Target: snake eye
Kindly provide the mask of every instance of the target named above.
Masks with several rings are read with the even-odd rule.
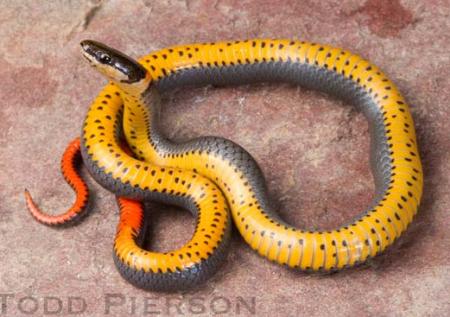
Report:
[[[104,64],[106,64],[110,62],[111,61],[111,57],[107,54],[103,53],[99,56],[99,61]]]

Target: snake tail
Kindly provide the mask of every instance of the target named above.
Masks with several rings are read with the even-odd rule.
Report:
[[[49,226],[59,226],[72,225],[78,222],[87,214],[89,197],[89,191],[86,184],[79,174],[77,168],[77,164],[81,157],[80,154],[80,139],[76,138],[69,143],[62,157],[61,164],[61,170],[65,180],[71,187],[75,191],[76,199],[72,206],[65,212],[57,215],[48,214],[41,210],[34,201],[29,191],[25,189],[24,193],[27,207],[32,216],[38,221]]]

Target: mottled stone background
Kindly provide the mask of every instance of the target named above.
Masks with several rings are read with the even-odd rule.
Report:
[[[248,302],[254,296],[257,316],[319,316],[338,315],[383,316],[442,316],[450,314],[450,216],[450,128],[449,124],[450,76],[450,4],[448,0],[358,1],[237,1],[150,1],[66,1],[2,0],[0,4],[0,178],[0,294],[15,294],[3,307],[7,316],[22,316],[25,310],[33,310],[33,298],[39,302],[35,316],[43,315],[45,296],[58,296],[65,304],[59,315],[67,315],[69,296],[82,297],[86,302],[85,316],[103,316],[106,293],[118,293],[126,297],[126,303],[112,310],[111,315],[132,315],[135,296],[135,316],[143,314],[145,297],[159,297],[150,300],[148,309],[163,315],[211,315],[226,309],[229,315],[250,315],[244,306],[238,311],[239,296]],[[89,180],[94,193],[91,215],[77,227],[56,230],[37,224],[26,211],[22,191],[26,186],[45,210],[59,212],[70,206],[74,196],[59,174],[59,159],[66,144],[77,135],[89,104],[106,82],[89,68],[80,56],[78,43],[85,38],[102,40],[136,57],[173,44],[246,38],[265,37],[304,39],[344,47],[369,59],[382,68],[398,85],[410,103],[416,124],[425,173],[425,191],[420,213],[401,242],[365,266],[331,275],[309,275],[290,271],[257,256],[235,232],[228,260],[222,270],[204,286],[191,292],[166,295],[148,293],[134,288],[120,277],[113,263],[111,253],[118,213],[113,196]],[[332,228],[357,215],[370,201],[373,188],[368,165],[368,134],[365,119],[346,105],[320,94],[287,85],[260,85],[220,89],[208,88],[184,90],[167,95],[163,113],[164,130],[172,138],[178,140],[209,134],[224,136],[238,142],[252,153],[264,170],[272,197],[286,220],[302,228]],[[194,220],[187,212],[153,204],[155,221],[152,248],[163,251],[183,244],[194,230]],[[204,309],[189,302],[198,298]],[[168,307],[167,300],[180,306]],[[59,307],[52,301],[49,310]]]

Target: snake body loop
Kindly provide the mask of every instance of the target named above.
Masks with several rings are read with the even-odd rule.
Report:
[[[126,99],[129,92],[123,92],[114,84],[110,84],[107,88],[92,104],[86,117],[82,134],[81,151],[85,165],[93,177],[106,188],[118,195],[137,200],[153,200],[180,206],[190,211],[197,219],[196,228],[191,240],[179,249],[164,253],[153,252],[142,249],[138,244],[137,238],[142,226],[142,206],[138,203],[133,204],[128,200],[120,198],[121,217],[114,245],[114,257],[116,265],[123,277],[138,287],[159,291],[170,291],[188,288],[198,284],[210,277],[224,260],[230,236],[231,221],[227,203],[219,188],[210,180],[194,172],[174,167],[165,167],[135,158],[121,147],[122,117],[122,93]],[[141,79],[138,70],[122,80],[129,82],[134,78]],[[140,84],[135,82],[129,87],[132,92]],[[108,68],[104,70],[114,72],[114,69]],[[121,59],[118,51],[114,53]]]
[[[121,197],[117,197],[120,213],[120,218],[114,244],[114,261],[123,277],[138,287],[156,291],[170,291],[187,289],[206,281],[219,267],[225,258],[228,247],[231,224],[227,212],[223,212],[219,209],[218,205],[223,203],[223,197],[219,194],[212,194],[217,205],[213,206],[214,213],[208,215],[207,211],[203,216],[197,213],[203,207],[194,203],[189,208],[197,218],[197,229],[192,239],[180,249],[164,253],[157,253],[148,251],[141,246],[146,227],[145,223],[150,221],[144,214],[144,208],[142,202]],[[70,209],[61,215],[50,215],[41,211],[32,199],[29,193],[25,190],[25,196],[28,208],[33,217],[41,223],[51,226],[67,226],[74,225],[86,214],[87,206],[88,187],[76,168],[75,163],[80,155],[80,139],[76,138],[68,144],[62,158],[61,169],[65,179],[75,191],[76,201]],[[131,152],[122,143],[121,147],[126,154]],[[206,232],[205,228],[212,229]]]
[[[212,180],[220,187],[230,205],[234,221],[245,241],[261,255],[273,261],[306,270],[335,270],[354,265],[378,254],[397,239],[407,227],[416,213],[422,194],[422,169],[417,147],[413,121],[407,105],[395,86],[376,66],[356,55],[341,49],[319,44],[296,41],[256,39],[244,41],[192,44],[168,48],[151,54],[139,60],[148,72],[132,82],[116,80],[105,88],[89,111],[83,133],[84,140],[82,148],[83,156],[95,178],[107,188],[121,195],[142,199],[153,198],[156,194],[142,183],[142,179],[150,178],[135,161],[108,153],[117,153],[117,147],[107,138],[118,126],[107,120],[109,130],[105,131],[105,117],[118,118],[118,114],[124,109],[123,127],[127,141],[138,159],[150,161],[167,169],[192,170]],[[373,202],[356,220],[330,231],[306,231],[295,228],[281,220],[268,201],[264,179],[261,170],[247,152],[233,142],[215,137],[200,138],[181,144],[171,143],[159,133],[157,125],[157,93],[181,86],[213,84],[218,85],[244,84],[262,81],[275,81],[288,82],[334,95],[352,104],[367,117],[371,139],[371,166],[376,188]],[[163,199],[171,203],[179,203],[179,197],[170,194]],[[167,183],[166,191],[179,189],[172,183]]]

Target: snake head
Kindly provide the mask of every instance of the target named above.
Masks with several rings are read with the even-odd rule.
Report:
[[[80,43],[83,55],[89,62],[91,66],[92,66],[113,81],[122,84],[133,84],[141,82],[148,77],[146,69],[135,60],[119,51],[99,42],[91,40],[85,40]]]

